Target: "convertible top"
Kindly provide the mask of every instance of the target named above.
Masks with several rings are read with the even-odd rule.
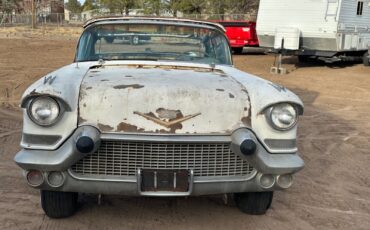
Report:
[[[163,23],[167,23],[174,24],[178,23],[183,25],[186,24],[190,26],[193,25],[199,26],[212,27],[217,29],[223,32],[226,32],[225,28],[221,25],[217,23],[206,21],[199,20],[185,19],[176,18],[164,17],[146,17],[142,16],[138,17],[128,16],[110,16],[108,17],[98,17],[88,20],[83,26],[83,28],[86,28],[96,23],[113,22],[134,22],[138,23],[141,22],[145,22],[156,23],[154,22]]]

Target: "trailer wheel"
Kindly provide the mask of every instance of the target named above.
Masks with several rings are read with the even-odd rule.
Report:
[[[310,60],[309,56],[303,55],[298,55],[298,59],[299,63],[306,63],[310,61]]]
[[[234,194],[234,198],[236,206],[243,212],[247,214],[256,215],[261,215],[265,214],[268,209],[270,208],[272,202],[273,196],[273,192],[271,191],[267,191],[269,192],[252,192],[238,193]]]
[[[365,52],[363,56],[363,62],[364,66],[370,66],[370,63],[369,52]]]
[[[67,192],[51,191],[41,190],[41,204],[44,211],[47,216],[51,218],[63,218],[71,216],[75,213],[77,209],[77,205],[78,193],[72,192]]]
[[[232,48],[232,49],[235,55],[236,54],[242,54],[243,50],[243,47],[239,47],[235,48]]]

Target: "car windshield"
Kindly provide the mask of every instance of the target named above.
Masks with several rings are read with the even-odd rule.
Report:
[[[100,59],[107,60],[147,60],[178,61],[211,64],[218,64],[231,65],[231,55],[227,39],[221,32],[216,29],[204,27],[154,24],[105,24],[86,29],[80,39],[76,59],[78,61],[95,61]]]

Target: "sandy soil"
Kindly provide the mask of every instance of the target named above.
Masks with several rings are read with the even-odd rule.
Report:
[[[250,216],[242,214],[235,207],[225,206],[220,197],[173,198],[137,198],[114,196],[103,196],[101,205],[97,205],[97,196],[83,195],[80,211],[71,218],[59,220],[50,219],[43,214],[39,201],[39,192],[27,186],[12,158],[19,149],[21,126],[21,113],[17,107],[21,94],[28,85],[41,76],[56,68],[72,62],[76,41],[29,39],[0,39],[0,229],[229,229],[370,229],[370,179],[369,175],[370,155],[370,125],[368,121],[370,112],[370,69],[358,64],[334,65],[328,66],[318,63],[303,66],[297,64],[295,58],[284,58],[285,66],[291,71],[287,76],[269,75],[269,68],[274,60],[273,56],[254,54],[245,54],[234,57],[236,66],[244,70],[281,84],[296,92],[302,99],[306,106],[305,114],[300,121],[299,136],[299,149],[306,163],[306,168],[295,176],[295,183],[291,189],[283,192],[276,192],[272,207],[265,216]]]

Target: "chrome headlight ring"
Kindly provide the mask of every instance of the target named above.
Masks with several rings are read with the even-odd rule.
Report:
[[[275,129],[281,131],[286,131],[292,129],[297,124],[298,118],[298,112],[296,106],[292,104],[288,103],[281,103],[270,106],[266,111],[266,117],[269,124]]]
[[[51,126],[57,123],[61,117],[62,113],[62,109],[59,102],[55,99],[53,97],[47,96],[41,96],[31,99],[27,107],[27,112],[30,119],[36,124],[40,126],[45,126],[43,127]]]

